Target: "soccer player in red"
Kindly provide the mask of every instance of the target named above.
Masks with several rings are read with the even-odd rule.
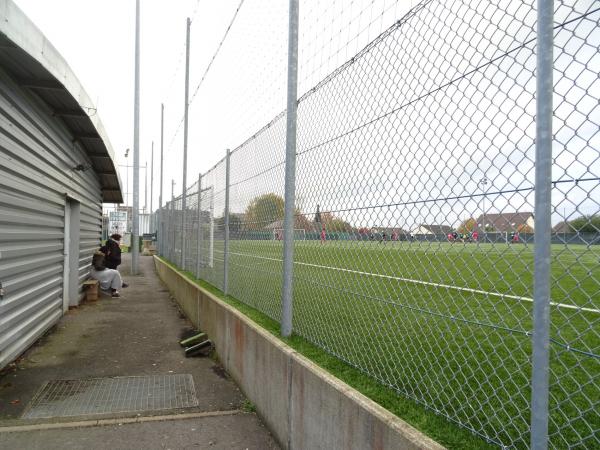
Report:
[[[326,239],[326,232],[325,227],[323,227],[321,233],[321,242],[322,244],[325,243]]]

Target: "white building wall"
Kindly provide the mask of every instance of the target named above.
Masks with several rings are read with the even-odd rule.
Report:
[[[68,304],[77,304],[82,293],[82,283],[89,273],[92,252],[99,246],[101,234],[101,185],[94,170],[78,171],[72,169],[79,164],[90,165],[90,161],[60,120],[52,115],[52,111],[30,93],[18,85],[0,68],[0,280],[5,293],[0,299],[0,368],[16,357],[59,320],[63,313],[65,229],[65,204],[67,197],[80,204],[77,210],[78,221],[72,224],[80,238],[71,244],[77,251],[72,260],[76,266],[71,273],[77,295],[67,298]]]

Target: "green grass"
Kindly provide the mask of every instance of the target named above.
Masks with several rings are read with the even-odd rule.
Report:
[[[533,247],[522,245],[424,243],[330,242],[324,245],[313,241],[298,242],[295,248],[294,331],[303,337],[302,352],[333,373],[442,443],[453,448],[469,448],[468,440],[456,431],[456,426],[419,405],[424,404],[498,443],[524,448],[528,445],[531,358],[530,332],[532,328],[532,302],[492,295],[496,293],[531,298],[533,294]],[[597,327],[600,314],[553,306],[551,310],[551,334],[555,342],[551,347],[551,445],[558,449],[584,441],[598,445],[599,418],[596,412],[599,394],[597,382],[599,340]],[[273,320],[280,318],[281,241],[231,241],[230,271],[230,293],[244,304],[263,312]],[[552,302],[599,309],[600,268],[597,249],[580,246],[554,246],[552,250]],[[222,269],[218,260],[222,252],[222,242],[215,242],[215,269],[204,269],[201,277],[216,285],[221,285]],[[485,291],[479,293],[439,286],[446,285]],[[407,280],[427,281],[431,285],[415,283]],[[431,417],[444,421],[445,429]],[[347,380],[343,376],[349,369],[352,374]],[[323,354],[335,361],[322,361]],[[482,448],[480,441],[471,448]]]

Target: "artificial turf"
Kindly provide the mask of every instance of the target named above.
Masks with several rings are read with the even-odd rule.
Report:
[[[424,242],[298,241],[295,246],[293,330],[308,355],[337,376],[351,370],[348,382],[412,424],[451,448],[481,448],[484,442],[476,438],[473,444],[457,430],[457,423],[499,445],[525,447],[529,444],[532,310],[533,284],[533,245]],[[587,311],[559,306],[551,307],[551,363],[550,426],[551,448],[599,445],[598,384],[600,339],[598,334],[600,273],[597,250],[593,247],[555,245],[552,249],[552,302],[592,309]],[[277,323],[280,317],[282,243],[275,241],[230,241],[229,298],[262,313]],[[201,268],[201,278],[222,288],[222,242],[214,241],[213,267]],[[442,416],[446,417],[445,426],[438,424]]]

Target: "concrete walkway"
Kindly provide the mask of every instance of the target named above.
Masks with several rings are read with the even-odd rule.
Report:
[[[248,411],[252,408],[218,363],[209,358],[185,358],[178,341],[189,325],[155,275],[152,257],[140,257],[142,276],[129,276],[129,255],[125,255],[122,271],[130,285],[119,300],[104,296],[97,302],[84,304],[65,315],[54,331],[46,335],[15,364],[4,370],[0,377],[0,448],[39,449],[178,449],[186,448],[237,449],[277,449],[277,444],[255,414]],[[199,403],[198,407],[184,409],[122,414],[29,420],[19,418],[37,390],[47,381],[122,376],[165,375],[172,374],[192,374]]]

